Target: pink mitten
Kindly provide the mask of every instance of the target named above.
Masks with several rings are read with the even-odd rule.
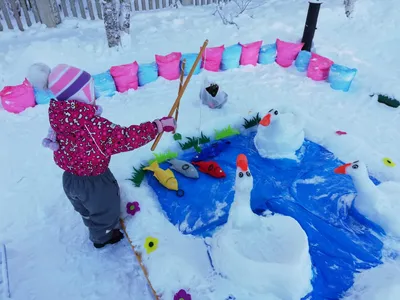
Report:
[[[176,123],[175,119],[171,117],[164,117],[160,119],[156,119],[154,122],[156,125],[159,133],[164,132],[171,132],[175,131],[177,126]]]

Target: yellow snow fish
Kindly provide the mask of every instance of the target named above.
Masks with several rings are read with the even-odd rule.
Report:
[[[168,189],[178,191],[178,183],[173,172],[169,169],[163,170],[165,169],[161,169],[156,161],[154,161],[149,167],[145,167],[144,170],[146,170],[153,171],[156,178],[160,183]]]

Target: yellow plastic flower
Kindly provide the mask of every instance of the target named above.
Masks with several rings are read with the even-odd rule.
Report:
[[[391,159],[386,157],[387,158],[383,158],[383,162],[386,166],[391,167],[395,167],[396,165]]]
[[[145,241],[145,245],[144,246],[146,250],[147,254],[149,254],[157,249],[158,245],[158,239],[153,237],[147,237]]]

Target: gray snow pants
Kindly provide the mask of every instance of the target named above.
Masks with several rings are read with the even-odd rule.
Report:
[[[63,173],[63,186],[65,193],[75,209],[82,217],[84,224],[89,228],[90,240],[95,243],[104,243],[111,239],[113,229],[119,224],[120,210],[120,195],[118,183],[109,169],[104,173],[97,176],[77,176],[67,172]]]

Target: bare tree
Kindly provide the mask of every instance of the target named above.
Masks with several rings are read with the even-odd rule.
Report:
[[[235,25],[239,30],[239,25],[233,20],[238,17],[245,12],[259,7],[267,3],[264,1],[255,5],[252,0],[218,0],[216,5],[216,9],[213,14],[214,15],[218,14],[220,17],[224,25]],[[233,6],[230,13],[226,7],[229,5]]]
[[[356,0],[344,0],[345,13],[348,18],[350,18],[352,14],[354,11],[354,7]]]

